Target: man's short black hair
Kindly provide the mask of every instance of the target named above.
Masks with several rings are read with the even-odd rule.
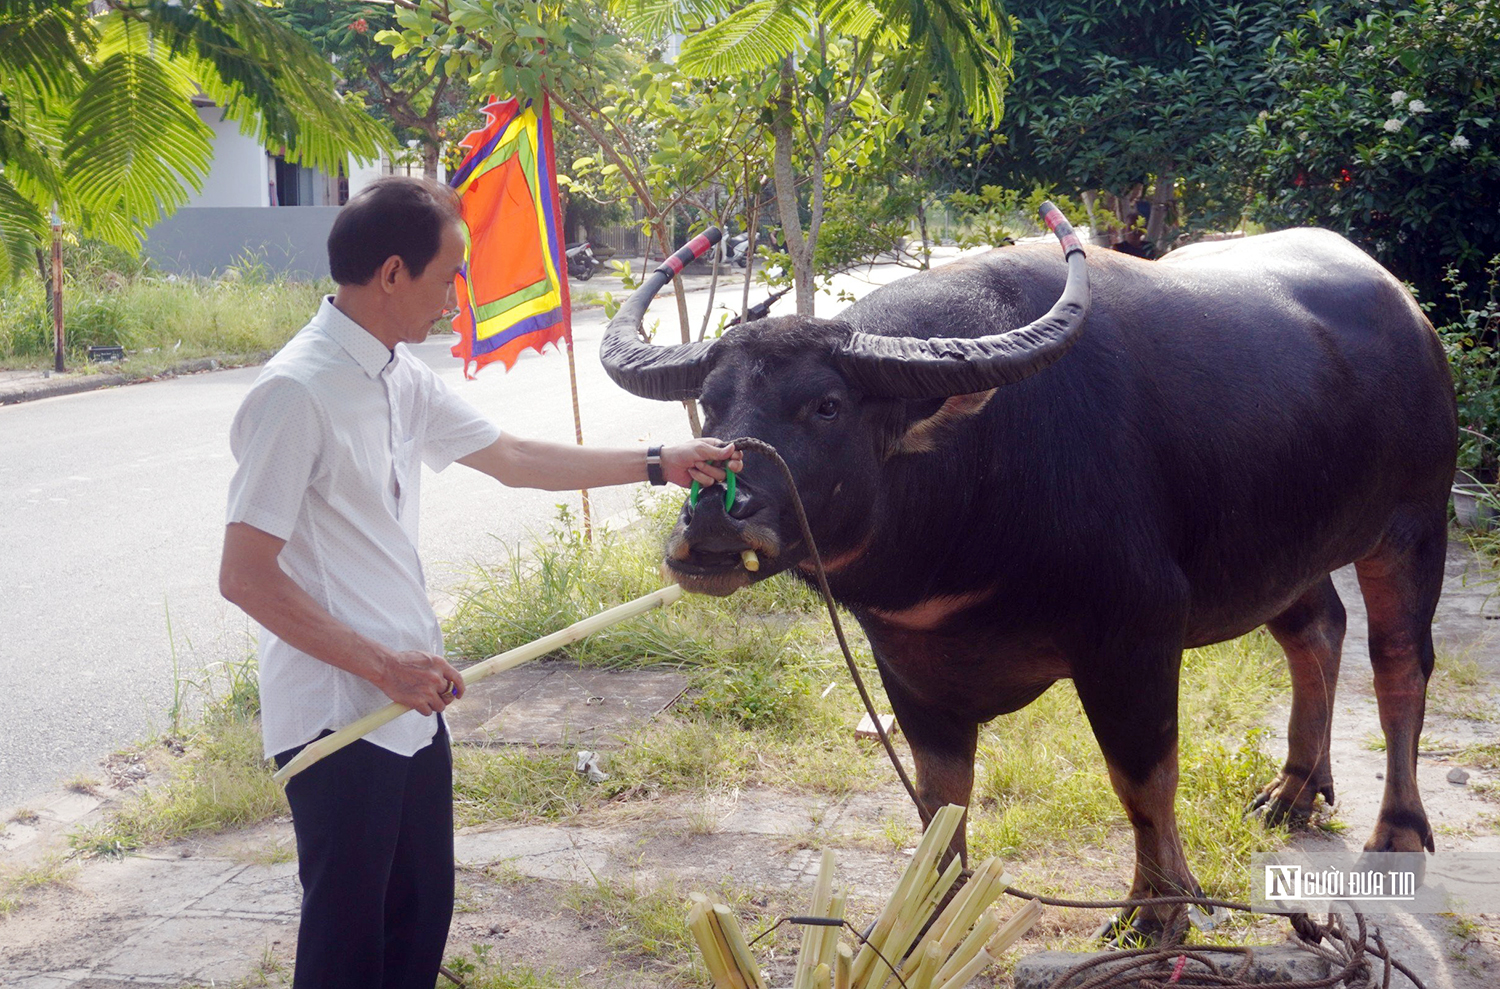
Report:
[[[414,276],[419,276],[439,251],[444,228],[461,221],[458,196],[451,188],[428,179],[390,175],[373,182],[348,201],[336,216],[327,243],[331,277],[340,285],[366,285],[390,256],[399,256]]]

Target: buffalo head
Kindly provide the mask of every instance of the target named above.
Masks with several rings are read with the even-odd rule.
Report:
[[[664,348],[640,341],[642,317],[653,296],[682,264],[717,240],[717,230],[693,243],[663,264],[611,319],[600,356],[610,377],[633,394],[661,400],[700,399],[706,435],[727,439],[752,436],[773,445],[791,468],[819,549],[840,546],[861,529],[860,506],[870,504],[881,475],[880,463],[912,437],[910,404],[932,406],[934,416],[961,414],[965,404],[981,406],[990,392],[1042,370],[1066,353],[1080,335],[1090,304],[1084,253],[1067,222],[1049,202],[1041,214],[1063,242],[1069,271],[1064,291],[1051,310],[1031,324],[973,338],[887,336],[859,332],[843,321],[800,317],[769,318],[740,326],[718,340]],[[727,506],[722,486],[704,491],[695,505],[687,501],[666,546],[665,566],[672,578],[690,591],[720,595],[803,563],[808,556],[783,475],[764,457],[747,451],[734,503]],[[762,563],[753,574],[740,564],[744,549],[754,549]]]

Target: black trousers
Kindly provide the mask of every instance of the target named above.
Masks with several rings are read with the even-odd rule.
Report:
[[[451,751],[445,725],[430,744],[407,758],[360,739],[290,779],[286,791],[293,815],[303,893],[293,989],[434,989],[447,939],[454,901],[454,872]],[[275,756],[280,767],[300,751],[300,747]]]

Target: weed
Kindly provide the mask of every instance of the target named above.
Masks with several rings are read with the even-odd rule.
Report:
[[[98,796],[99,780],[86,774],[79,774],[64,782],[64,788],[79,795]]]
[[[1427,686],[1428,708],[1432,713],[1466,720],[1486,722],[1495,720],[1496,716],[1493,700],[1480,689],[1486,682],[1484,671],[1471,655],[1439,657]]]
[[[34,864],[12,871],[0,874],[0,919],[6,918],[22,905],[25,893],[42,888],[71,885],[77,867],[61,855],[52,855]]]
[[[39,814],[33,810],[26,808],[19,808],[11,817],[11,822],[26,825],[35,825],[40,819]]]
[[[696,952],[686,924],[687,904],[673,881],[654,886],[643,884],[639,879],[623,880],[598,879],[593,883],[570,886],[564,896],[564,901],[589,928],[602,928],[604,943],[609,950],[686,966]]]
[[[1464,747],[1457,756],[1458,760],[1466,765],[1482,769],[1500,769],[1500,743],[1476,743]]]
[[[576,979],[561,977],[550,971],[539,971],[524,965],[513,965],[490,960],[490,944],[472,944],[471,957],[467,955],[449,956],[445,967],[462,978],[469,989],[577,989],[583,984]]]
[[[74,847],[91,855],[117,855],[191,834],[214,833],[233,827],[249,826],[288,811],[283,792],[272,780],[262,755],[255,660],[249,658],[239,663],[215,665],[207,669],[200,686],[208,700],[199,722],[188,729],[182,741],[184,756],[172,763],[167,780],[133,797],[104,822],[69,835]]]
[[[909,815],[898,816],[888,815],[881,820],[881,835],[893,852],[899,852],[916,844],[918,839],[917,830],[909,820]]]

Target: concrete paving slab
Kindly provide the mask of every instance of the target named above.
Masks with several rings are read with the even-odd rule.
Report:
[[[214,916],[181,916],[167,919],[137,934],[103,959],[93,976],[136,979],[141,977],[187,981],[241,980],[260,958],[270,943],[295,936],[295,925],[289,920],[252,920]]]
[[[498,715],[507,706],[521,699],[527,692],[552,675],[559,664],[544,661],[497,674],[466,688],[464,697],[444,712],[451,738],[457,743],[484,744],[490,740],[488,733],[482,731],[482,726]]]
[[[28,844],[34,840],[41,834],[41,830],[34,826],[17,822],[10,822],[0,832],[0,851],[6,852],[18,849]]]
[[[512,829],[462,834],[455,837],[455,856],[460,866],[476,868],[505,862],[524,875],[544,879],[583,882],[610,872],[609,837],[589,830],[540,827]]]
[[[35,808],[38,815],[60,823],[72,823],[79,820],[101,805],[101,799],[90,795],[71,792],[60,792],[50,797]]]
[[[199,913],[206,912],[227,913],[255,917],[298,917],[302,894],[297,875],[297,864],[292,862],[268,866],[248,866],[190,905],[188,912]]]
[[[211,893],[236,874],[249,867],[242,864],[219,859],[161,859],[142,857],[131,857],[115,861],[98,863],[82,871],[73,883],[78,890],[110,905],[113,909],[154,917],[170,917],[191,906]]]
[[[617,743],[621,734],[653,717],[674,702],[688,686],[688,677],[675,672],[586,670],[570,666],[558,668],[480,726],[489,744],[562,745],[599,748]]]

